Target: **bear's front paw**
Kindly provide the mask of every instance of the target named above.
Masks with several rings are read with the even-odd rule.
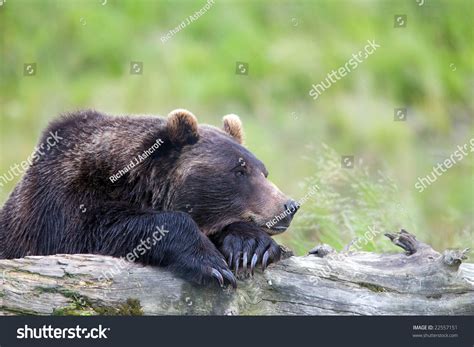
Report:
[[[222,255],[208,239],[207,242],[193,250],[191,254],[181,254],[176,262],[170,265],[171,268],[180,274],[186,279],[199,284],[207,284],[213,281],[217,280],[222,288],[227,282],[235,288],[237,288],[236,279],[231,271]]]
[[[263,270],[271,263],[279,260],[281,255],[280,246],[264,231],[259,227],[250,223],[239,222],[230,225],[221,233],[213,239],[219,250],[226,258],[231,269],[234,269],[236,274],[239,272],[240,263],[246,274],[249,270],[252,275],[257,264],[261,264]]]

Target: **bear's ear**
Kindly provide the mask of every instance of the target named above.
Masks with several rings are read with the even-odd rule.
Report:
[[[243,128],[242,123],[240,119],[237,115],[233,114],[230,114],[223,117],[223,130],[228,134],[234,138],[239,144],[243,144],[244,140]]]
[[[196,118],[191,112],[184,109],[177,109],[169,113],[167,121],[167,130],[170,141],[175,144],[183,146],[189,144],[193,144],[197,142],[199,138],[198,129],[198,123]]]

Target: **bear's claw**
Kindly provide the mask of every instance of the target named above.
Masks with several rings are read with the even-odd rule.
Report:
[[[253,277],[255,266],[256,264],[258,259],[258,255],[255,253],[252,258],[251,262],[250,271],[251,269],[251,274]]]
[[[224,276],[230,283],[233,287],[234,289],[237,288],[236,278],[234,276],[230,271],[224,269],[222,270],[221,270]]]
[[[245,251],[243,255],[242,268],[246,271],[248,270],[247,265],[248,257],[248,253],[246,252]]]
[[[183,277],[188,280],[201,285],[205,285],[217,281],[222,288],[228,283],[236,289],[236,279],[222,254],[218,250],[212,242],[203,234],[198,234],[201,238],[201,243],[198,248],[197,246],[194,252],[189,253],[187,257],[180,257],[178,261],[170,264],[170,269],[175,271]]]
[[[240,255],[239,253],[238,255],[235,259],[235,264],[234,269],[235,267],[235,273],[237,274],[239,269]]]
[[[221,287],[225,286],[224,285],[224,280],[222,276],[219,272],[219,271],[213,268],[212,267],[211,273],[212,271],[212,276],[216,278],[218,281]]]
[[[218,270],[214,268],[211,268],[211,276],[215,278],[218,281],[221,288],[225,286],[225,280],[231,284],[234,289],[237,287],[236,279],[234,275],[229,270],[223,269]]]
[[[242,264],[242,268],[246,274],[253,275],[257,263],[261,262],[262,266],[262,270],[265,270],[270,263],[279,261],[281,253],[279,245],[261,228],[254,224],[250,223],[239,222],[230,225],[221,233],[213,239],[220,252],[228,259],[228,263],[231,270],[233,269],[235,274],[239,273],[240,264]],[[250,255],[252,260],[249,261]]]
[[[267,265],[269,258],[269,252],[268,250],[266,251],[265,252],[263,256],[262,265],[262,271],[264,271],[267,266]]]

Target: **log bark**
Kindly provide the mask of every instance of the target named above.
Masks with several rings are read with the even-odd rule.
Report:
[[[474,315],[474,264],[462,263],[468,250],[461,251],[451,250],[439,253],[407,232],[402,231],[396,234],[387,234],[391,241],[404,249],[406,254],[379,254],[346,250],[337,253],[326,245],[317,246],[306,256],[298,257],[290,256],[251,277],[241,274],[237,290],[215,286],[200,287],[186,282],[161,268],[141,265],[110,257],[86,254],[39,256],[30,256],[20,259],[0,260],[0,315],[32,314],[37,315],[142,315],[396,315]]]

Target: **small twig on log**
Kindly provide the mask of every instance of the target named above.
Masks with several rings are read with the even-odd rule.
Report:
[[[417,252],[418,248],[420,247],[420,243],[417,241],[415,236],[407,232],[407,231],[403,229],[398,233],[389,233],[383,234],[386,236],[396,245],[404,249],[405,250],[407,255],[411,255]]]

